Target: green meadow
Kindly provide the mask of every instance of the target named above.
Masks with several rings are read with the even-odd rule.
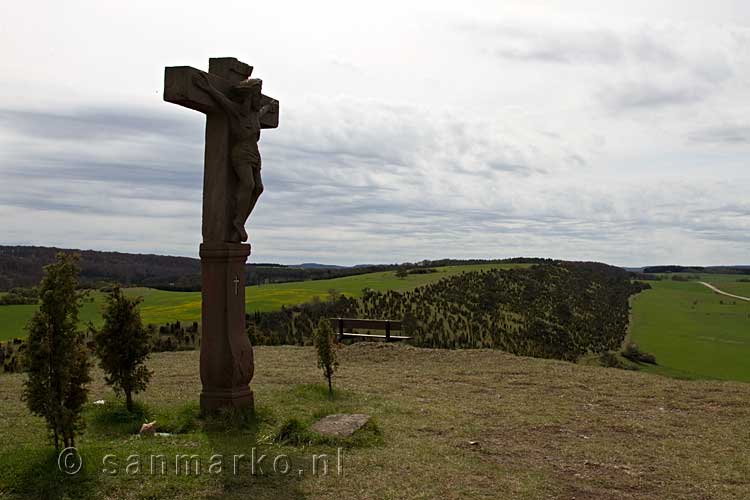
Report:
[[[8,340],[14,338],[25,338],[27,334],[24,329],[29,320],[38,306],[34,305],[2,305],[0,308],[0,341]],[[80,321],[83,326],[91,321],[98,325],[101,320],[101,304],[104,296],[99,292],[91,292],[90,299],[85,302],[80,312]]]
[[[709,280],[703,280],[709,282],[723,291],[733,294],[741,296],[750,298],[750,282],[733,281],[719,282],[712,282]]]
[[[523,266],[522,264],[491,264],[485,265],[450,266],[437,268],[437,272],[429,274],[413,274],[399,279],[393,271],[366,274],[332,279],[253,286],[246,288],[246,308],[248,312],[264,312],[278,310],[283,306],[291,306],[311,301],[316,297],[323,299],[327,297],[330,290],[350,296],[360,296],[363,289],[404,291],[435,282],[445,277],[462,272],[493,268],[509,268]],[[165,291],[146,288],[130,288],[125,291],[130,296],[142,296],[141,314],[144,323],[162,324],[176,321],[187,322],[200,321],[201,303],[201,292],[179,292]],[[22,338],[26,336],[24,328],[37,306],[31,305],[0,306],[0,340],[7,340],[15,337]],[[97,291],[91,291],[89,300],[84,305],[81,311],[81,323],[86,324],[90,321],[97,325],[101,322],[101,307],[105,295]]]
[[[735,380],[750,382],[750,313],[750,303],[717,294],[697,282],[664,281],[649,282],[653,288],[641,293],[633,299],[633,305],[630,338],[644,350],[656,355],[658,366],[643,366],[644,370],[675,377]],[[736,281],[742,278],[735,275],[701,275],[701,280],[712,284],[721,290],[740,295],[750,296],[750,284]]]

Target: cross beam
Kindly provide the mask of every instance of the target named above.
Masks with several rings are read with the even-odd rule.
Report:
[[[233,58],[210,58],[209,63],[209,72],[207,73],[189,66],[165,67],[164,100],[207,114],[221,112],[209,95],[194,84],[196,77],[201,74],[206,75],[213,86],[218,90],[229,95],[232,85],[250,77],[254,68]],[[261,106],[271,103],[272,107],[270,112],[263,115],[260,120],[262,129],[277,128],[279,123],[278,101],[266,95],[261,95]]]

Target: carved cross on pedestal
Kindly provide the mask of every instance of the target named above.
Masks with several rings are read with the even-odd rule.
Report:
[[[236,241],[232,236],[232,223],[234,211],[234,191],[237,181],[231,165],[231,140],[228,119],[224,111],[210,95],[196,83],[204,76],[211,86],[223,94],[230,96],[233,88],[236,84],[249,78],[254,68],[234,58],[210,58],[208,73],[188,66],[165,67],[164,100],[207,114],[206,128],[203,191],[203,210],[202,233],[204,242],[223,242]],[[261,95],[260,107],[268,106],[269,111],[260,117],[260,128],[265,129],[278,127],[279,119],[278,101],[265,95]]]
[[[200,396],[202,412],[209,413],[225,407],[253,408],[253,394],[249,385],[254,372],[253,353],[245,328],[245,263],[250,252],[250,245],[239,243],[246,238],[244,222],[263,188],[260,179],[260,156],[257,146],[261,128],[274,128],[278,126],[278,102],[260,93],[260,80],[248,80],[254,68],[233,58],[211,58],[208,73],[186,66],[165,68],[164,100],[206,113],[205,155],[203,193],[202,243],[200,247],[202,286],[200,374],[203,388]],[[248,196],[248,186],[253,195]]]

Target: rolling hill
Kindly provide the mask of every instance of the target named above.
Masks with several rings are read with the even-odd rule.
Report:
[[[35,287],[41,279],[44,266],[52,262],[57,252],[78,253],[81,257],[79,265],[81,269],[80,281],[83,286],[94,288],[115,283],[128,287],[136,286],[178,291],[200,291],[200,260],[192,258],[147,254],[137,254],[31,246],[0,246],[0,292],[17,287]],[[265,263],[247,263],[246,268],[246,284],[274,283],[334,278],[388,270],[397,266],[381,265],[346,267],[315,264],[306,264],[295,266]]]
[[[467,266],[450,266],[437,268],[437,272],[428,274],[411,274],[403,278],[397,278],[393,271],[368,273],[325,280],[316,280],[251,286],[246,288],[246,308],[248,313],[280,310],[282,306],[291,306],[311,301],[316,297],[325,300],[330,290],[349,296],[360,296],[364,289],[383,291],[391,290],[406,291],[465,271],[486,269],[498,267],[511,268],[524,264],[482,264]],[[141,312],[144,323],[161,324],[178,320],[184,322],[200,321],[201,301],[200,292],[175,292],[142,287],[132,287],[125,290],[127,295],[144,297],[144,301],[141,306]],[[25,337],[24,326],[36,309],[36,305],[0,305],[0,340]],[[80,317],[82,324],[92,321],[96,326],[101,322],[100,310],[104,294],[93,290],[90,294],[90,300],[84,303]]]

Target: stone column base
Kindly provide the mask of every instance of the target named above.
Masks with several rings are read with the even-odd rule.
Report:
[[[245,329],[245,263],[250,251],[250,245],[237,243],[211,242],[201,244],[200,249],[202,280],[202,330],[200,362],[200,372],[203,388],[200,398],[202,414],[212,413],[222,408],[253,408],[253,394],[249,387],[254,372],[253,351]]]
[[[254,398],[253,391],[248,387],[239,388],[236,390],[212,390],[204,387],[200,397],[200,405],[202,414],[208,414],[215,413],[219,410],[224,408],[245,409],[250,411],[254,411]]]

